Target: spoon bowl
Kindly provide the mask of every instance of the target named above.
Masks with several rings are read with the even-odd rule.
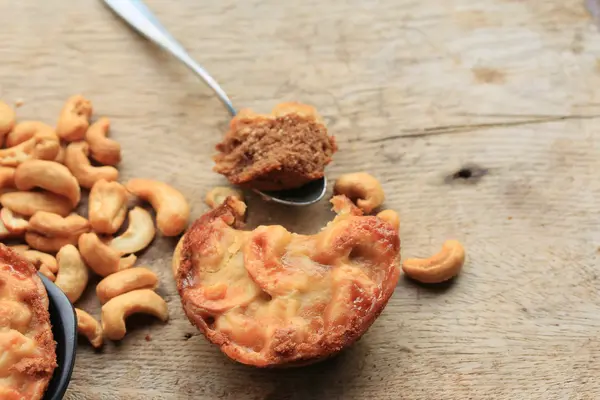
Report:
[[[42,400],[61,400],[68,387],[73,369],[76,355],[77,339],[77,325],[75,313],[70,301],[62,291],[48,279],[39,273],[38,274],[46,289],[49,299],[49,305],[50,321],[54,338],[57,344],[56,349],[57,362],[58,366],[55,370],[45,394]]]
[[[325,177],[312,181],[299,188],[272,192],[254,190],[259,194],[269,200],[282,204],[294,206],[304,206],[312,204],[324,197],[326,190],[327,181]]]
[[[141,0],[103,0],[107,5],[136,31],[171,54],[197,75],[213,90],[232,116],[236,116],[236,110],[226,93],[204,68],[193,60],[185,50],[166,30]],[[265,191],[253,190],[264,198],[278,203],[293,206],[304,206],[312,204],[323,198],[326,192],[327,179],[323,178],[311,182],[297,189],[278,191]]]

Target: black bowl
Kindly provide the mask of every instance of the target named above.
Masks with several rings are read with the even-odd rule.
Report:
[[[57,362],[58,366],[55,370],[43,400],[61,400],[65,393],[69,384],[76,356],[77,338],[77,325],[75,311],[70,301],[60,289],[44,276],[38,273],[46,289],[49,299],[49,306],[50,320],[52,327],[53,336],[57,344],[56,348]]]

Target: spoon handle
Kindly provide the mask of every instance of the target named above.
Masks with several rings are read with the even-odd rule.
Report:
[[[217,82],[211,77],[205,69],[193,60],[185,50],[166,30],[141,0],[103,0],[112,10],[141,34],[170,53],[184,64],[201,78],[216,94],[226,107],[232,116],[236,116],[236,111],[227,95]]]

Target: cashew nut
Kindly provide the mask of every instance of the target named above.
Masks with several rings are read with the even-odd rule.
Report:
[[[147,247],[153,240],[155,233],[154,223],[152,217],[148,211],[140,207],[136,207],[129,211],[129,224],[127,230],[121,235],[113,239],[110,243],[110,247],[121,254],[128,254],[135,253]]]
[[[0,100],[0,136],[2,138],[12,130],[15,124],[16,120],[16,115],[14,110],[8,105]]]
[[[30,160],[23,163],[16,168],[14,180],[17,189],[24,191],[29,190],[35,187],[40,187],[58,195],[62,195],[71,201],[73,208],[79,203],[81,195],[79,185],[76,178],[72,175],[68,168],[61,164],[52,161],[42,160]]]
[[[242,202],[244,202],[244,197],[242,192],[229,187],[215,187],[207,193],[205,199],[205,203],[213,209],[219,206],[224,202],[227,197],[233,197],[237,199]]]
[[[138,289],[115,297],[102,306],[102,327],[105,334],[110,340],[120,340],[125,336],[126,330],[125,319],[129,316],[135,313],[144,313],[152,315],[162,320],[163,322],[168,320],[168,311],[166,302],[160,296],[150,289]]]
[[[56,281],[56,275],[51,271],[44,265],[42,265],[38,271],[47,278],[51,281],[54,282]]]
[[[63,237],[68,236],[74,236],[78,237],[84,233],[89,232],[91,226],[86,218],[74,213],[66,217],[62,217],[57,214],[44,211],[38,211],[29,219],[29,230],[37,232],[48,237],[59,236]]]
[[[53,161],[64,165],[65,164],[66,150],[66,146],[62,145],[60,145],[56,156]]]
[[[395,230],[398,231],[400,227],[400,218],[398,214],[394,211],[392,210],[385,210],[378,213],[377,217],[387,222],[394,227]]]
[[[37,132],[33,137],[15,146],[0,150],[0,165],[3,166],[15,167],[25,161],[33,159],[50,160],[55,159],[59,151],[60,145],[58,138],[53,132],[43,130]]]
[[[104,166],[98,167],[92,166],[88,158],[89,152],[89,143],[81,141],[83,142],[74,142],[69,144],[65,153],[65,164],[69,169],[83,188],[91,189],[96,182],[102,179],[108,181],[116,181],[118,177],[119,173],[117,169],[111,166]]]
[[[461,243],[455,240],[449,240],[444,243],[441,251],[432,257],[425,259],[414,258],[405,260],[402,264],[402,268],[409,277],[423,283],[439,283],[450,279],[458,274],[462,268],[465,260],[465,251]]]
[[[15,170],[14,168],[6,167],[1,167],[0,165],[0,188],[13,188],[14,186],[14,174]]]
[[[7,193],[11,193],[17,191],[16,188],[0,188],[0,196]]]
[[[134,264],[137,257],[133,254],[127,257],[121,258],[119,253],[111,248],[101,241],[99,237],[94,233],[85,233],[78,238],[79,249],[83,258],[88,266],[97,274],[104,277],[122,270],[129,268]]]
[[[93,186],[90,192],[89,199],[89,219],[93,229],[97,232],[111,234],[117,231],[122,225],[127,213],[128,193],[124,186],[117,182],[108,182],[105,180],[99,180]]]
[[[54,237],[48,237],[32,231],[25,232],[25,240],[27,244],[31,247],[35,249],[43,252],[54,253],[58,252],[61,248],[69,244],[76,245],[78,241],[78,236]]]
[[[73,208],[69,201],[65,198],[48,192],[11,192],[0,195],[0,203],[14,212],[24,216],[29,217],[39,211],[45,211],[58,214],[62,216],[67,216]]]
[[[121,147],[119,143],[111,139],[107,138],[108,131],[110,126],[110,120],[107,118],[101,118],[89,127],[86,134],[85,139],[89,144],[91,157],[95,160],[104,165],[117,165],[121,160]]]
[[[56,259],[58,263],[58,272],[55,283],[65,294],[69,299],[74,304],[81,296],[87,285],[89,275],[88,270],[79,252],[75,246],[71,245],[66,245],[59,250]]]
[[[132,179],[126,184],[127,190],[143,200],[148,201],[156,211],[157,226],[160,232],[166,236],[175,236],[179,234],[186,228],[190,212],[190,208],[188,203],[182,193],[170,186],[162,182],[146,179]]]
[[[92,112],[92,103],[80,95],[74,95],[67,100],[61,111],[57,125],[56,132],[60,138],[66,141],[74,141],[83,140],[89,126],[89,122]]]
[[[380,183],[376,178],[369,174],[364,172],[344,174],[338,178],[334,186],[334,192],[337,194],[342,194],[355,201],[358,207],[368,214],[383,203],[385,198],[383,190]]]
[[[28,250],[29,250],[29,246],[20,244],[15,245],[7,246],[11,249],[19,254],[23,255],[24,252]]]
[[[147,268],[141,267],[136,267],[121,271],[108,276],[100,281],[96,288],[96,292],[99,299],[102,304],[119,295],[138,289],[155,289],[158,285],[158,278],[156,274]]]
[[[77,319],[77,329],[79,334],[85,335],[94,348],[100,348],[103,344],[103,333],[102,328],[99,322],[88,313],[78,308],[75,308],[76,315]]]
[[[52,127],[40,121],[24,121],[17,124],[11,132],[6,137],[6,141],[5,145],[7,148],[16,146],[30,139],[39,134],[50,137],[56,137],[56,133]]]
[[[128,269],[132,267],[135,263],[138,257],[132,254],[126,257],[122,257],[119,261],[118,271],[119,270],[120,271]]]
[[[5,207],[0,210],[0,218],[2,222],[6,228],[9,232],[15,235],[19,235],[23,234],[27,230],[29,225],[28,221],[8,208]]]
[[[1,217],[0,219],[0,239],[8,238],[12,236],[13,235],[4,224],[2,221]]]
[[[49,270],[52,274],[56,274],[58,271],[58,265],[57,261],[55,257],[49,254],[35,250],[26,249],[22,253],[23,257],[27,259],[30,262],[39,270],[43,268]]]
[[[349,198],[344,195],[335,195],[329,200],[332,205],[332,210],[338,215],[337,219],[342,218],[349,216],[360,216],[364,215],[363,211],[354,204]]]
[[[185,233],[180,239],[177,244],[174,250],[171,266],[172,268],[173,275],[177,280],[177,274],[180,266],[181,254],[182,249],[185,236]]]

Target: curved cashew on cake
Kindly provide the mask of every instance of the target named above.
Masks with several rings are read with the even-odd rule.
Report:
[[[252,231],[238,230],[238,219],[245,209],[244,204],[231,197],[219,207],[205,214],[195,222],[181,240],[174,254],[173,266],[181,299],[188,319],[228,356],[239,362],[260,367],[307,364],[334,354],[356,341],[370,326],[386,305],[398,281],[400,242],[397,227],[384,218],[398,215],[388,211],[384,217],[365,216],[344,196],[336,196],[332,201],[339,215],[317,234],[309,236],[291,233],[281,226],[260,226]]]
[[[38,399],[42,398],[56,366],[55,344],[50,325],[48,308],[49,302],[45,289],[32,264],[5,246],[0,244],[0,399]]]

